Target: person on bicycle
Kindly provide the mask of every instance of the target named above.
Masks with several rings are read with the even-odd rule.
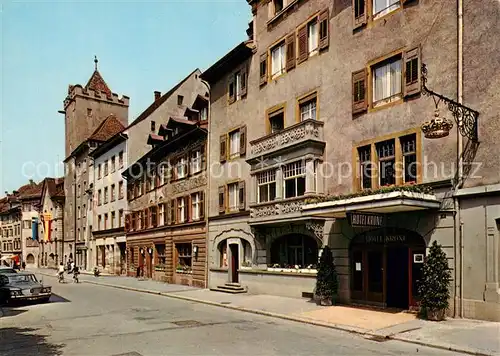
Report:
[[[64,273],[65,269],[63,263],[61,262],[58,268],[58,275],[60,280],[64,279],[63,278]]]

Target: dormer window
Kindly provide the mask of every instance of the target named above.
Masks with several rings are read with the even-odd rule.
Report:
[[[151,131],[151,132],[155,132],[156,130],[156,128],[155,121],[151,121],[150,127]]]
[[[208,120],[208,107],[202,107],[200,110],[200,121],[204,121]]]
[[[180,107],[183,103],[183,98],[185,98],[181,95],[178,95],[177,98],[177,103]]]

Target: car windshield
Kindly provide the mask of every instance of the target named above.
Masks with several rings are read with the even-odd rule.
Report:
[[[30,275],[25,275],[9,276],[9,283],[22,283],[33,282],[37,282],[35,275],[29,274]]]

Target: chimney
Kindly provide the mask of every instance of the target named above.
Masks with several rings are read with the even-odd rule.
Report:
[[[155,101],[159,99],[161,96],[161,92],[159,91],[154,91],[154,97]]]
[[[34,185],[34,183],[33,179],[29,179],[29,181],[30,185]]]

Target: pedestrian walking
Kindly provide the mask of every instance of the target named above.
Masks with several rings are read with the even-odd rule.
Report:
[[[22,265],[22,269],[25,270],[26,266],[26,264],[23,260]]]

